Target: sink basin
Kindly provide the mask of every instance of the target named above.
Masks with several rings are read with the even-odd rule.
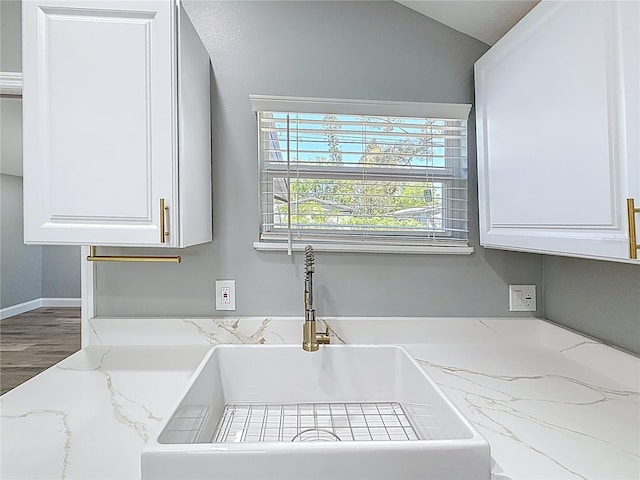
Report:
[[[266,480],[305,479],[439,479],[491,479],[491,460],[489,445],[405,350],[397,346],[328,345],[313,353],[304,352],[300,346],[222,345],[211,349],[200,364],[171,414],[162,422],[158,434],[147,443],[141,457],[142,479],[262,479]]]

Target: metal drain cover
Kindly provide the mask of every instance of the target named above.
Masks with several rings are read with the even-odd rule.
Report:
[[[307,429],[294,436],[291,441],[294,442],[336,442],[341,440],[337,435],[332,432],[328,430],[318,429]]]

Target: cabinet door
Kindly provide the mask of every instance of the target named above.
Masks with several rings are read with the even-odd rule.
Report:
[[[629,258],[625,199],[630,193],[629,162],[638,160],[629,158],[626,152],[625,96],[623,92],[624,63],[622,45],[629,40],[620,35],[624,15],[622,2],[542,2],[476,63],[476,82],[479,192],[481,244],[491,247],[596,258],[625,260]]]
[[[175,140],[175,55],[173,2],[164,0],[116,1],[23,1],[24,207],[26,243],[118,245],[158,245],[162,242],[161,226],[164,214],[170,227],[177,209],[173,210],[177,196]],[[162,198],[169,208],[167,212],[159,210]],[[166,245],[173,245],[176,240],[169,235]]]

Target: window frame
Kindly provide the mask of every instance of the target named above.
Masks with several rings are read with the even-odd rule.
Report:
[[[468,139],[468,127],[467,122],[471,104],[376,101],[293,97],[257,95],[250,95],[250,102],[257,121],[258,197],[259,240],[252,245],[259,251],[300,251],[309,243],[318,251],[351,252],[453,254],[470,254],[475,250],[468,245],[468,226],[465,239],[455,238],[449,228],[443,228],[443,235],[427,235],[391,230],[365,234],[361,231],[347,232],[305,229],[303,238],[294,241],[291,228],[276,227],[273,220],[270,229],[263,231],[265,213],[273,218],[275,212],[273,197],[263,206],[263,182],[286,176],[291,164],[263,167],[259,112],[286,112],[304,114],[323,114],[398,117],[436,118],[465,121],[465,135]],[[359,180],[363,175],[363,166],[354,167],[351,174],[344,165],[339,171],[329,166],[308,166],[300,177],[300,169],[296,167],[296,178],[337,178]],[[381,178],[411,181],[417,178],[424,179],[426,168],[420,174],[400,173],[397,168],[389,168],[385,174],[381,168],[370,168]],[[442,183],[443,193],[451,183],[464,177],[455,174],[443,176],[443,171],[456,169],[445,164],[445,167],[433,167],[433,175],[428,178]],[[452,210],[451,201],[443,194],[443,214]],[[468,169],[467,143],[461,147],[467,160],[464,168]],[[463,199],[468,206],[468,185]],[[469,208],[465,209],[467,226],[469,223]],[[445,218],[454,218],[447,214]]]

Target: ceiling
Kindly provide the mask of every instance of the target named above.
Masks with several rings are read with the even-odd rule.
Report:
[[[416,0],[412,1],[396,0],[400,3],[420,13],[477,39],[491,46],[535,6],[540,0]]]

